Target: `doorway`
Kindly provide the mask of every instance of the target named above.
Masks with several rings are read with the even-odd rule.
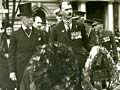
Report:
[[[97,1],[91,1],[86,3],[86,8],[87,16],[85,16],[89,19],[97,18],[100,19],[105,20],[105,9],[107,5],[107,2]]]

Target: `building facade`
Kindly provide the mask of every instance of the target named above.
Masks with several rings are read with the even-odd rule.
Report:
[[[85,11],[86,13],[85,18],[90,19],[94,18],[98,18],[103,20],[105,21],[104,25],[105,23],[105,29],[108,30],[114,31],[114,27],[117,26],[120,28],[120,0],[68,0],[72,2],[73,10],[78,10]],[[54,15],[53,13],[55,9],[59,7],[60,0],[21,0],[21,3],[24,3],[29,1],[32,2],[33,12],[35,13],[37,12],[41,13],[46,16],[47,24],[50,25],[54,23],[55,23],[56,20]],[[5,19],[5,14],[8,13],[9,13],[9,17],[11,18],[12,16],[13,4],[13,0],[9,0],[9,10],[5,9],[2,5],[2,1],[0,0],[0,12],[1,10],[0,15],[0,23],[4,17]],[[14,26],[15,30],[20,24],[20,22],[19,17],[15,16],[15,21]],[[17,6],[19,2],[19,0],[16,0],[16,9],[17,7]],[[19,9],[18,12],[16,13],[19,13]]]

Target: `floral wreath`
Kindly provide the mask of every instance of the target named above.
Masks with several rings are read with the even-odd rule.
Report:
[[[92,84],[91,82],[95,80],[92,79],[95,77],[98,77],[94,79],[96,80],[97,78],[97,82],[99,82],[105,79],[109,82],[107,88],[111,89],[110,88],[112,87],[112,83],[116,80],[116,67],[112,57],[111,57],[110,53],[105,47],[99,46],[94,46],[91,50],[88,58],[87,59],[86,64],[85,62],[85,67],[83,71],[84,71],[83,73],[84,75],[82,83],[82,86],[84,90],[96,90]],[[100,69],[102,70],[106,70],[106,72],[102,73],[101,72],[103,71],[99,72],[98,72],[91,77],[90,75],[93,75],[94,70],[92,69],[96,69],[95,66],[95,62],[98,61],[97,64],[101,63],[103,63],[99,65],[104,65],[104,68]],[[104,62],[99,62],[102,60],[104,60]],[[112,88],[111,90],[113,90]],[[105,77],[106,76],[108,77]]]
[[[38,90],[73,90],[79,82],[80,76],[80,74],[78,66],[77,60],[72,50],[72,48],[64,44],[56,42],[57,43],[44,44],[46,45],[38,46],[36,49],[36,51],[30,60],[29,65],[28,63],[27,69],[31,72],[32,80],[33,81],[35,85]]]

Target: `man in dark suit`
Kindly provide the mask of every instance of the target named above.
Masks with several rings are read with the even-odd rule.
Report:
[[[62,19],[62,15],[60,9],[61,8],[56,8],[58,9],[55,9],[54,13],[56,17],[57,21],[58,24]]]
[[[46,43],[48,43],[48,32],[46,30],[46,22],[47,21],[43,20],[43,16],[39,15],[34,15],[33,20],[33,27],[37,29],[38,29],[40,36],[42,36],[41,40],[43,44]],[[41,43],[41,42],[40,41],[40,43]]]
[[[8,65],[9,63],[10,76],[8,76],[12,79],[10,80],[17,80],[18,86],[18,90],[19,90],[19,85],[23,75],[25,69],[28,62],[32,55],[33,51],[34,50],[36,45],[37,45],[38,40],[37,29],[36,30],[33,26],[32,28],[33,21],[32,14],[31,3],[26,3],[24,4],[20,4],[19,6],[20,12],[21,13],[17,15],[21,18],[22,23],[21,27],[16,31],[14,31],[11,37],[11,41],[10,45],[9,56]]]
[[[86,51],[86,49],[88,49],[87,43],[88,41],[87,35],[86,33],[84,24],[76,22],[77,21],[72,20],[72,13],[73,13],[72,9],[72,5],[68,2],[62,2],[60,7],[61,9],[62,16],[63,20],[59,23],[57,24],[53,27],[52,28],[50,36],[50,42],[58,42],[63,43],[69,46],[71,46],[78,60],[78,64],[81,72],[83,67],[84,67],[85,59],[84,60],[85,56],[84,58]],[[80,82],[77,88],[76,86],[76,89],[74,90],[82,90],[82,89]]]

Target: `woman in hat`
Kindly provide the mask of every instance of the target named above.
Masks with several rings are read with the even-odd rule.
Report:
[[[1,36],[0,47],[0,88],[3,90],[14,90],[15,86],[15,82],[10,79],[9,76],[8,61],[9,54],[8,53],[10,41],[10,36],[12,32],[12,27],[10,23],[6,23],[3,28],[4,30],[4,31]]]

